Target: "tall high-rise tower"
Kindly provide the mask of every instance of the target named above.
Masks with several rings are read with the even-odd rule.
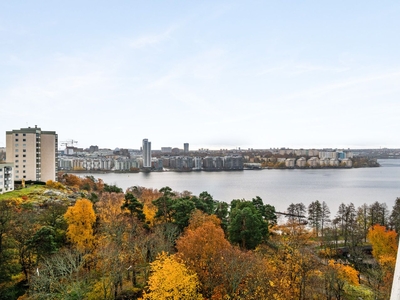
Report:
[[[43,131],[35,125],[35,128],[23,128],[6,132],[6,161],[14,163],[14,180],[26,180],[41,181],[56,180],[57,164],[58,136],[55,131]]]
[[[188,153],[189,151],[189,143],[184,143],[184,153]]]
[[[143,153],[143,167],[146,168],[151,168],[151,142],[148,141],[148,139],[143,139],[142,149]]]

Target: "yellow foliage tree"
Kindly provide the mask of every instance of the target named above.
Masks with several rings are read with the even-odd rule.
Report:
[[[324,274],[325,284],[325,291],[327,299],[330,299],[334,297],[337,299],[346,299],[348,293],[347,292],[349,286],[358,286],[359,284],[358,271],[351,267],[351,266],[336,262],[333,260],[329,260],[328,263],[327,268]]]
[[[184,264],[176,260],[174,256],[169,256],[163,251],[152,264],[151,262],[151,274],[148,283],[148,292],[145,292],[142,299],[145,300],[181,300],[185,299],[190,300],[202,299],[202,295],[198,292],[199,284],[196,274],[189,271]]]
[[[64,216],[67,222],[68,226],[67,232],[67,236],[70,241],[75,244],[78,250],[84,252],[92,248],[94,240],[93,231],[93,226],[96,220],[96,216],[93,207],[92,203],[87,199],[83,199],[77,200],[74,206],[68,208],[68,209]]]
[[[337,274],[338,278],[349,283],[353,285],[359,285],[359,280],[358,276],[359,272],[352,267],[348,265],[340,264],[342,263],[337,263],[333,260],[329,260],[328,265],[328,267],[336,271],[338,275]]]
[[[52,180],[48,180],[47,182],[46,180],[46,186],[48,186],[48,187],[62,190],[66,188],[60,183]]]

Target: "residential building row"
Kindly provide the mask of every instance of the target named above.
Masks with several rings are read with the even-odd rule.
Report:
[[[285,164],[285,167],[290,168],[296,168],[294,167],[302,168],[311,167],[309,168],[332,167],[345,167],[352,168],[352,160],[348,158],[339,159],[335,158],[324,158],[312,157],[308,159],[301,157],[297,159],[293,158],[278,158],[277,161],[279,163],[281,162]]]
[[[348,150],[330,149],[317,150],[315,149],[279,149],[278,154],[283,156],[312,157],[319,157],[320,159],[329,158],[338,159],[353,158],[353,152]]]
[[[243,169],[243,156],[208,157],[174,156],[164,156],[160,158],[151,158],[151,163],[146,165],[145,161],[146,157],[137,157],[133,158],[125,157],[102,157],[98,158],[86,157],[82,157],[60,156],[58,160],[58,170],[71,171],[85,170],[92,171],[131,171],[136,169],[149,168],[160,171],[164,169],[181,170],[238,170]]]

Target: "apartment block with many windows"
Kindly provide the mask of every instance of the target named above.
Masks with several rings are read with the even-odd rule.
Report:
[[[43,131],[36,126],[33,128],[23,128],[6,132],[6,161],[14,164],[14,180],[26,180],[41,181],[56,180],[57,164],[58,136],[55,131]]]
[[[2,194],[6,192],[14,190],[13,170],[13,164],[11,163],[0,163],[0,194]]]

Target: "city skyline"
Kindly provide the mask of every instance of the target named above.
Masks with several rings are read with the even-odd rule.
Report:
[[[85,148],[96,145],[102,148],[139,148],[143,137],[147,137],[155,150],[165,146],[180,147],[188,141],[191,150],[202,148],[216,149],[317,148],[400,148],[399,126],[397,115],[400,110],[400,67],[398,29],[400,25],[400,2],[296,2],[218,1],[159,3],[123,1],[113,4],[76,1],[57,3],[46,2],[4,2],[0,4],[0,66],[1,132],[35,126],[56,131],[60,142],[72,139],[79,142],[74,146]],[[4,133],[0,139],[0,147],[6,147],[6,138]]]

